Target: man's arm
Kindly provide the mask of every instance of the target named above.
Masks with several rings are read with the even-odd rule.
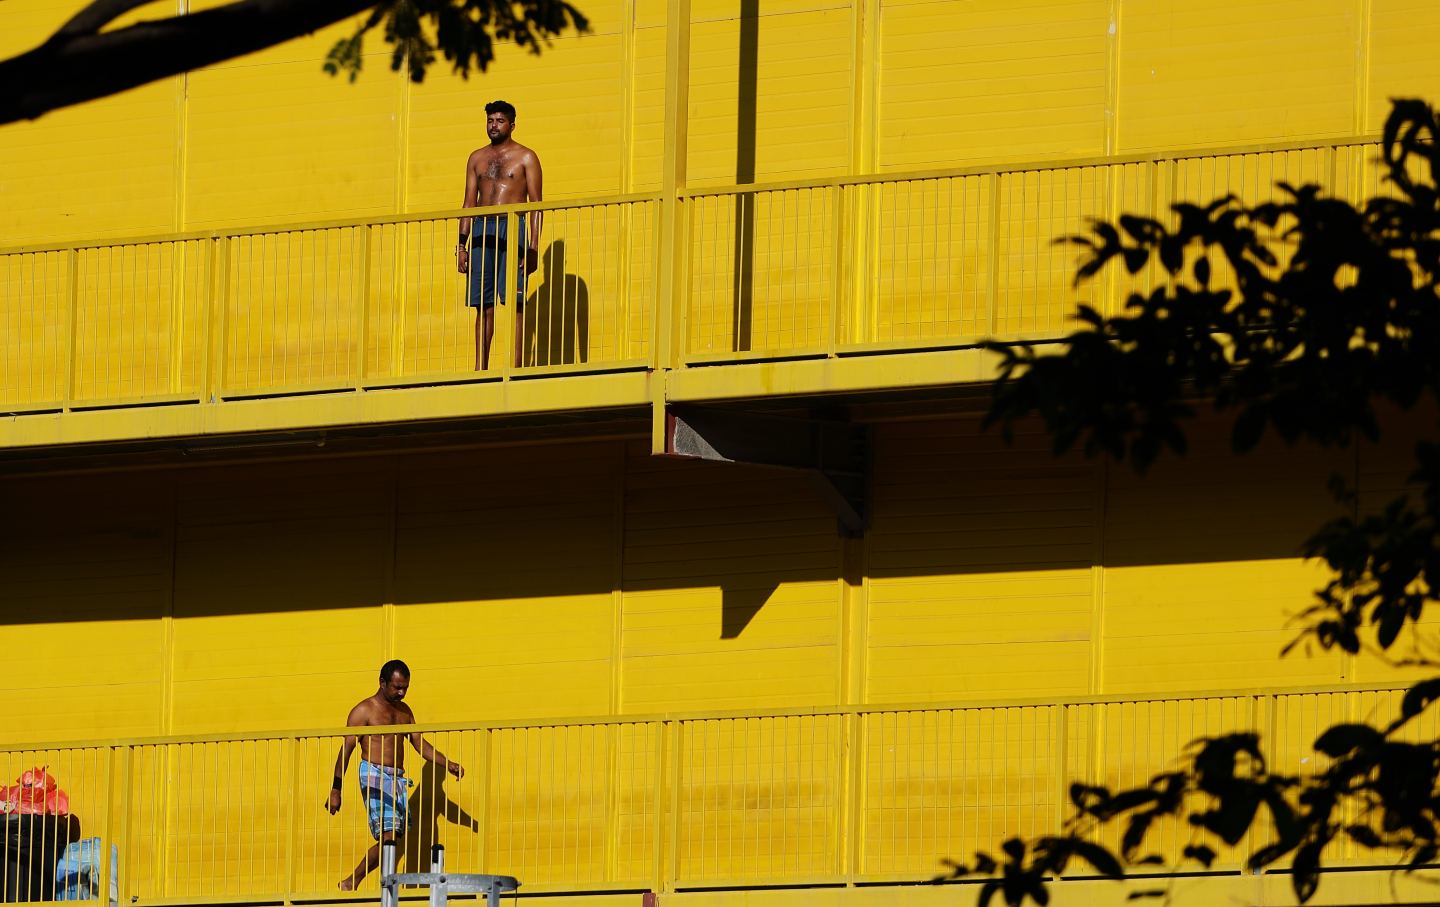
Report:
[[[526,273],[532,273],[538,269],[538,253],[543,217],[543,211],[532,211],[529,216],[528,247],[526,254]],[[543,172],[538,155],[532,151],[526,164],[527,200],[533,202],[543,201]]]
[[[466,273],[468,269],[468,239],[471,231],[473,218],[469,217],[462,217],[459,221],[459,227],[457,243],[457,270],[461,273]],[[475,152],[466,161],[465,192],[461,207],[466,208],[473,206],[476,198],[477,186],[476,169],[474,165]]]
[[[423,739],[423,735],[419,732],[413,732],[408,735],[412,747],[427,761],[441,766],[458,780],[463,778],[464,770],[460,764],[449,759]],[[411,711],[409,715],[411,724],[417,723]]]
[[[344,777],[348,768],[348,763],[359,739],[357,735],[348,735],[343,738],[334,768],[332,784],[327,803],[328,811],[333,815],[340,809],[342,797],[341,792]],[[364,717],[361,705],[356,705],[347,717],[347,727],[364,725]]]

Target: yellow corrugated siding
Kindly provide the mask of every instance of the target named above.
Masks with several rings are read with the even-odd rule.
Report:
[[[1016,450],[1005,450],[994,435],[980,436],[973,421],[950,423],[921,422],[884,427],[877,433],[873,523],[867,537],[866,584],[869,606],[866,700],[884,702],[1085,692],[1091,688],[1092,569],[1100,504],[1094,464],[1054,459],[1043,437],[1024,437]]]
[[[427,458],[404,464],[397,478],[394,650],[417,672],[415,707],[430,721],[460,721],[479,715],[525,717],[611,713],[615,694],[613,676],[619,535],[617,490],[622,464],[617,444],[506,449],[481,456],[472,454]]]
[[[749,159],[754,169],[748,180],[841,174],[847,170],[850,152],[850,80],[853,44],[850,7],[826,3],[822,8],[784,12],[763,10],[754,22],[755,44],[753,60],[741,49],[742,22],[732,14],[716,21],[698,18],[692,26],[689,101],[689,185],[700,186],[734,184],[743,174],[736,171],[741,159]],[[753,123],[739,119],[740,85],[752,81],[755,102]]]
[[[177,115],[181,87],[178,79],[168,79],[124,93],[101,103],[55,112],[37,121],[0,127],[0,234],[6,243],[46,239],[126,235],[165,232],[176,228],[176,200],[181,191],[176,148],[182,133]]]
[[[1357,453],[1298,451],[1274,444],[1241,458],[1225,453],[1228,429],[1203,421],[1185,461],[1163,461],[1146,477],[1074,458],[1053,459],[1043,435],[1023,431],[1011,449],[967,418],[877,424],[871,527],[849,566],[831,514],[805,479],[787,473],[650,458],[643,444],[573,443],[467,452],[6,482],[4,639],[23,659],[37,692],[11,717],[5,739],[334,725],[372,686],[379,661],[398,654],[417,668],[414,703],[433,722],[844,703],[846,678],[856,676],[862,701],[884,703],[1087,693],[1132,693],[1393,679],[1402,676],[1376,662],[1329,655],[1277,657],[1325,572],[1298,556],[1303,538],[1334,510],[1323,490],[1332,472],[1357,480],[1367,507],[1403,489],[1417,416],[1395,416],[1386,445]],[[865,608],[851,619],[842,610],[858,594]]]
[[[782,473],[651,459],[634,449],[627,469],[623,581],[622,710],[639,713],[687,708],[732,708],[741,703],[770,706],[832,703],[838,700],[840,607],[839,565],[840,547],[832,517],[804,481]]]
[[[1435,16],[1435,6],[1428,0],[1371,0],[1366,79],[1368,90],[1361,128],[1372,131],[1380,130],[1388,113],[1390,100],[1397,97],[1434,99],[1440,88],[1440,58],[1432,51],[1440,40],[1440,19]]]
[[[0,605],[5,617],[0,637],[18,677],[23,677],[24,696],[16,696],[5,722],[5,739],[70,738],[160,733],[167,644],[162,618],[168,611],[171,560],[170,515],[164,484],[132,479],[120,484],[102,477],[6,483],[0,489],[0,511],[6,515],[0,534],[0,573],[4,578]]]
[[[314,58],[278,61],[243,60],[194,73],[188,77],[186,147],[185,228],[209,228],[395,212],[399,153],[396,129],[399,99],[397,78],[389,71],[386,58],[370,55],[356,83],[315,74]]]
[[[1150,149],[1171,146],[1205,146],[1351,134],[1355,131],[1354,112],[1358,99],[1355,55],[1361,43],[1360,5],[1351,0],[1228,0],[1203,3],[1165,0],[1152,3],[1122,3],[1119,22],[1118,93],[1118,150]]]
[[[847,173],[874,147],[873,167],[882,170],[1333,136],[1379,128],[1390,96],[1431,93],[1438,77],[1425,37],[1439,28],[1431,5],[1408,0],[1193,4],[1055,0],[1015,3],[892,0],[870,22],[849,3],[765,3],[755,13],[755,177],[761,179]],[[363,74],[355,85],[319,72],[324,53],[351,23],[182,77],[0,129],[0,183],[9,202],[0,225],[9,241],[124,235],[181,228],[450,207],[460,195],[463,157],[485,140],[478,110],[491,97],[506,96],[522,111],[518,137],[542,153],[552,199],[618,191],[658,184],[665,5],[612,1],[587,7],[595,33],[557,40],[538,58],[501,44],[493,71],[462,82],[442,63],[417,87],[389,69],[388,49],[372,36]],[[693,12],[689,136],[691,185],[733,182],[742,159],[738,115],[741,23],[733,4],[700,4]],[[16,52],[48,35],[73,6],[41,0],[15,0],[5,47]],[[877,81],[873,107],[857,108],[857,75]]]
[[[1119,468],[1110,470],[1104,546],[1104,690],[1118,692],[1193,689],[1199,676],[1208,688],[1327,683],[1350,679],[1339,653],[1279,659],[1278,652],[1300,629],[1289,621],[1309,604],[1327,574],[1320,566],[1300,560],[1302,543],[1321,523],[1339,513],[1325,491],[1330,475],[1353,475],[1354,453],[1295,450],[1275,442],[1238,460],[1229,450],[1228,425],[1214,424],[1192,434],[1191,450],[1184,460],[1161,462],[1144,478]]]
[[[339,721],[369,684],[382,656],[380,603],[384,600],[391,503],[380,474],[363,465],[336,464],[303,468],[260,469],[231,481],[221,475],[186,476],[178,483],[173,644],[173,730],[181,733],[322,724]],[[306,695],[296,695],[295,683],[303,683]]]
[[[886,0],[881,7],[879,76],[878,161],[880,170],[912,170],[978,160],[1022,160],[1093,155],[1104,152],[1107,123],[1106,62],[1110,4],[1108,0],[940,2],[932,0]]]

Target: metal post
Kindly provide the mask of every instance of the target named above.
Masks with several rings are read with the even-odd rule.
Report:
[[[396,873],[397,861],[397,850],[395,841],[383,841],[382,846],[382,853],[381,862],[382,880],[387,880]],[[381,884],[382,907],[398,907],[398,893],[397,886]]]
[[[446,907],[447,895],[444,873],[444,846],[437,844],[431,847],[431,873],[439,876],[438,882],[431,885],[430,892],[430,907]]]

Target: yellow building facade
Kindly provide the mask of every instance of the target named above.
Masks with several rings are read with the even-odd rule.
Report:
[[[501,46],[492,71],[464,81],[436,67],[419,86],[389,70],[387,49],[373,42],[355,84],[321,73],[323,55],[349,26],[0,130],[0,629],[18,691],[0,732],[0,782],[45,764],[69,792],[85,831],[115,845],[120,896],[142,906],[336,901],[334,884],[370,842],[350,779],[340,816],[323,811],[341,722],[388,657],[414,669],[411,702],[435,743],[468,769],[448,783],[415,760],[413,864],[426,843],[445,843],[452,870],[506,872],[568,904],[664,903],[699,907],[969,903],[973,887],[920,887],[950,858],[1059,826],[1072,779],[1131,785],[1174,765],[1188,739],[1241,728],[1264,732],[1280,764],[1302,772],[1314,734],[1331,722],[1389,715],[1410,675],[1363,656],[1279,653],[1325,573],[1298,555],[1305,537],[1336,510],[1324,484],[1341,474],[1376,504],[1403,490],[1420,418],[1392,413],[1381,443],[1333,452],[1270,446],[1235,458],[1226,424],[1200,419],[1188,454],[1141,478],[1103,462],[1057,456],[1034,428],[1009,445],[979,427],[993,368],[981,338],[1058,338],[1078,299],[1111,311],[1152,273],[1073,287],[1074,252],[1053,240],[1123,211],[1165,216],[1172,201],[1269,197],[1277,181],[1314,182],[1353,200],[1381,191],[1373,162],[1389,97],[1440,97],[1440,10],[1417,0],[1050,0],[597,1],[589,34],[556,39],[538,58]],[[473,327],[452,257],[466,155],[484,140],[482,106],[497,97],[519,107],[517,135],[545,162],[546,201],[501,212],[543,211],[542,259],[521,316],[501,311],[499,350],[521,331],[523,359],[471,372]],[[864,532],[843,532],[810,471],[665,458],[670,419],[689,411],[846,424],[864,429]],[[1289,878],[1239,869],[1258,837],[1223,855],[1213,874],[1170,880],[1177,900],[1286,903]],[[74,3],[8,0],[0,55],[33,47],[73,12]],[[1391,898],[1392,879],[1346,852],[1319,897],[1347,904]],[[1064,904],[1123,902],[1125,887],[1078,878],[1057,885]],[[139,18],[186,11],[154,3]]]

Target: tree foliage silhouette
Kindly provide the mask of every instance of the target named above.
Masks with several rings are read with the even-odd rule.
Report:
[[[406,68],[411,79],[418,83],[440,55],[462,76],[485,70],[494,58],[494,42],[507,41],[536,54],[551,39],[568,31],[585,32],[589,26],[585,16],[566,0],[290,0],[239,0],[194,12],[112,28],[121,17],[148,4],[152,0],[93,0],[36,48],[0,62],[0,123],[35,118],[49,111],[101,97],[268,47],[364,13],[353,33],[332,47],[324,66],[331,74],[348,73],[352,80],[361,68],[364,36],[377,29],[391,48],[391,68]]]
[[[1142,474],[1158,457],[1186,452],[1186,422],[1203,406],[1233,417],[1232,448],[1243,454],[1271,430],[1286,442],[1341,446],[1380,436],[1377,407],[1434,404],[1440,387],[1440,145],[1436,111],[1420,100],[1395,101],[1384,130],[1382,162],[1390,190],[1357,207],[1311,186],[1280,184],[1282,200],[1250,207],[1232,196],[1203,205],[1177,204],[1174,227],[1132,215],[1093,224],[1088,235],[1065,240],[1084,247],[1077,283],[1117,265],[1133,274],[1158,263],[1158,289],[1130,295],[1121,314],[1108,318],[1083,305],[1077,315],[1082,326],[1055,349],[995,342],[987,344],[1002,360],[987,425],[999,425],[1007,436],[1018,418],[1042,419],[1058,453],[1074,449],[1115,459]],[[1100,876],[1118,879],[1172,859],[1174,869],[1209,869],[1221,844],[1234,846],[1253,830],[1270,838],[1248,856],[1248,868],[1258,870],[1289,858],[1295,896],[1303,903],[1314,895],[1327,854],[1343,843],[1376,853],[1377,861],[1406,871],[1435,862],[1440,849],[1440,739],[1417,740],[1413,719],[1440,697],[1440,676],[1411,686],[1390,724],[1338,724],[1323,731],[1313,743],[1323,769],[1307,776],[1272,771],[1257,733],[1236,733],[1193,741],[1174,770],[1122,791],[1076,783],[1070,787],[1071,815],[1054,836],[1007,839],[996,854],[980,852],[942,878],[981,876],[980,907],[999,895],[1011,906],[1048,903],[1047,880],[1080,862]],[[1300,636],[1324,649],[1389,651],[1403,636],[1418,644],[1406,663],[1431,665],[1418,623],[1440,588],[1440,444],[1418,444],[1413,489],[1372,514],[1338,517],[1316,530],[1303,549],[1333,572],[1306,612]],[[1192,842],[1181,854],[1162,858],[1150,843],[1161,824],[1178,822],[1191,828]],[[1332,479],[1332,492],[1353,502],[1355,492]]]

